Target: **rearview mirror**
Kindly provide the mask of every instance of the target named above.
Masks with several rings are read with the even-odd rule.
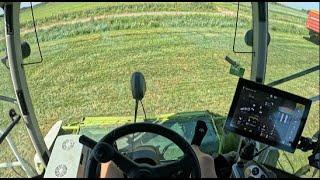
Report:
[[[146,89],[146,84],[145,79],[142,73],[140,72],[135,72],[132,74],[131,81],[131,88],[133,99],[136,99],[138,101],[143,99]]]

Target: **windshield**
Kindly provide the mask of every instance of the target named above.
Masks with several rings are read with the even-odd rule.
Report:
[[[24,66],[32,101],[42,134],[45,136],[54,123],[61,119],[66,124],[78,122],[87,117],[110,117],[114,118],[129,117],[129,122],[133,122],[134,104],[130,87],[131,74],[136,71],[142,72],[146,80],[147,89],[143,102],[148,119],[159,119],[164,114],[176,115],[180,113],[209,112],[214,118],[226,119],[239,77],[230,74],[230,64],[223,60],[228,56],[235,60],[245,69],[243,78],[250,79],[252,53],[235,54],[232,50],[237,11],[237,3],[205,2],[192,2],[184,3],[164,2],[132,3],[127,2],[61,3],[41,3],[33,7],[43,59],[43,63]],[[283,77],[317,64],[319,55],[318,46],[304,39],[303,36],[308,36],[308,31],[305,27],[307,12],[286,7],[278,3],[269,3],[269,30],[271,37],[268,53],[266,84]],[[309,98],[317,95],[319,88],[319,71],[279,86],[278,88]],[[21,26],[21,40],[30,43],[32,55],[24,60],[26,63],[40,61],[30,8],[23,8],[20,15]],[[252,14],[251,3],[240,3],[239,19],[235,47],[236,51],[252,51],[251,47],[245,44],[244,35],[252,26]],[[34,151],[22,121],[11,133],[20,152],[28,162],[33,162]],[[0,95],[11,97],[15,97],[8,69],[0,63]],[[320,102],[316,102],[312,107],[304,132],[307,137],[313,135],[318,126],[319,112],[317,108]],[[0,118],[1,128],[5,128],[9,122],[8,111],[12,107],[18,111],[17,107],[11,103],[0,101]],[[1,146],[0,158],[2,162],[11,161],[14,157],[5,141]],[[307,155],[297,152],[299,159],[290,154],[291,161],[296,171],[302,164],[307,164]],[[1,22],[1,56],[5,56],[4,24]],[[0,169],[0,177],[17,176],[12,169]],[[143,112],[140,106],[138,113],[138,121],[143,121]],[[193,131],[194,121],[189,121],[187,132]],[[108,126],[110,130],[122,124],[110,123]],[[283,162],[284,169],[288,169],[291,163]],[[177,127],[184,135],[182,125]],[[212,128],[210,132],[213,134],[217,131]],[[212,147],[210,152],[219,150]],[[183,137],[192,138],[191,134]]]
[[[319,47],[318,40],[311,36],[314,32],[308,28],[307,23],[309,20],[308,11],[302,8],[301,9],[303,10],[289,9],[284,6],[279,6],[274,3],[269,3],[269,30],[272,41],[269,46],[268,53],[268,60],[266,76],[266,82],[268,83],[310,68],[319,65]],[[319,98],[319,71],[315,72],[276,86],[274,87],[305,97],[315,99]],[[302,167],[308,164],[307,157],[311,155],[311,152],[305,153],[297,149],[294,154],[287,153],[283,151],[280,151],[280,157],[276,167],[283,169],[292,174]],[[311,137],[319,130],[319,101],[317,101],[312,104],[308,118],[302,136]],[[314,173],[314,169],[311,169],[308,174],[310,176]],[[318,8],[315,7],[314,10],[319,9],[319,5],[317,2]],[[308,2],[307,4],[302,7],[308,7]],[[318,174],[314,177],[319,177],[319,172]]]

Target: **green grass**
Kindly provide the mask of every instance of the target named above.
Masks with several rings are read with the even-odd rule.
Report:
[[[217,10],[217,7],[221,7],[221,11],[230,9],[234,10],[235,6],[231,3],[221,6],[221,3],[202,3],[192,2],[188,3],[170,2],[146,3],[136,2],[122,2],[112,3],[108,2],[92,3],[87,3],[79,2],[75,3],[69,2],[58,2],[56,3],[51,3],[41,4],[34,7],[34,12],[36,20],[38,25],[53,23],[66,20],[71,20],[96,16],[101,15],[115,14],[122,13],[140,12],[167,11],[185,11],[189,12],[191,10],[197,12],[212,12]],[[30,9],[22,10],[20,19],[22,28],[28,27],[29,28],[33,26],[32,22],[32,18]]]
[[[219,27],[234,27],[234,21],[236,14],[236,3],[199,3],[195,2],[187,3],[174,3],[170,2],[150,3],[104,3],[46,3],[35,6],[34,10],[36,22],[41,41],[58,39],[85,34],[94,33],[103,31],[138,28],[149,27],[188,27],[192,26]],[[269,28],[274,31],[288,33],[298,34],[302,35],[308,33],[303,24],[306,20],[304,12],[295,10],[289,9],[288,13],[284,11],[283,7],[278,5],[270,4],[269,19],[270,24]],[[22,37],[35,42],[34,34],[30,9],[23,9],[20,16]],[[241,3],[240,13],[239,11],[240,20],[238,24],[239,28],[244,27],[249,27],[251,24],[251,7],[249,3]],[[180,14],[181,18],[171,18],[176,14],[162,15],[158,17],[154,15],[143,15],[140,13],[151,13],[153,12],[160,13],[164,11],[170,13],[194,13],[192,14]],[[89,19],[84,23],[78,23],[66,25],[61,28],[58,23],[71,22],[84,19]],[[3,38],[0,42],[1,49],[4,49],[5,42]],[[121,15],[119,17],[107,17],[111,15]],[[3,33],[3,24],[0,24],[0,28]],[[94,17],[99,17],[103,19],[94,20]],[[130,17],[130,15],[139,14],[139,16]],[[126,15],[128,17],[121,17]]]
[[[245,54],[232,54],[232,47],[235,19],[236,4],[232,3],[72,3],[68,5],[61,3],[49,3],[34,8],[39,27],[54,24],[60,21],[74,20],[103,15],[149,12],[204,12],[208,14],[172,15],[145,15],[129,17],[112,17],[80,23],[71,24],[45,29],[39,29],[39,34],[44,60],[42,64],[25,67],[29,88],[41,130],[44,135],[57,120],[62,120],[66,123],[77,121],[86,116],[128,116],[133,115],[133,103],[129,86],[131,72],[140,71],[144,73],[147,83],[147,91],[144,102],[148,116],[187,111],[209,110],[222,116],[227,116],[237,82],[237,78],[229,74],[229,66],[223,59],[227,55],[237,60],[246,68],[245,77],[249,79],[250,73],[251,55]],[[319,63],[319,47],[301,38],[308,33],[304,28],[304,13],[272,4],[270,8],[269,16],[271,40],[268,53],[268,62],[266,78],[267,83]],[[306,97],[315,96],[319,91],[319,71],[279,86],[278,88]],[[249,47],[244,44],[243,36],[247,29],[251,28],[251,11],[247,3],[240,7],[240,16],[236,50],[250,51]],[[19,150],[32,164],[34,151],[28,138],[22,122],[14,131],[14,138],[18,145]],[[307,137],[311,135],[319,128],[319,101],[312,106],[304,133]],[[0,94],[14,97],[12,85],[9,79],[9,72],[0,64]],[[32,54],[25,62],[38,61],[39,56],[35,42],[34,33],[22,34],[22,40],[26,40],[31,43]],[[295,170],[303,164],[307,163],[306,155],[297,150],[294,156],[290,155]],[[1,128],[8,124],[7,112],[12,105],[0,102],[0,116]],[[22,29],[30,29],[30,10],[24,10],[21,15]],[[7,143],[2,143],[0,154],[1,162],[9,161],[12,157],[7,148]],[[12,171],[6,171],[0,170],[0,177],[15,176]],[[283,166],[290,171],[290,165],[285,162]],[[234,12],[229,14],[217,13],[227,11]],[[0,46],[4,48],[4,41]]]

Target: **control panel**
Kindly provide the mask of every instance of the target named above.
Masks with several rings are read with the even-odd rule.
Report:
[[[232,178],[275,178],[277,177],[276,174],[269,170],[265,167],[262,165],[258,164],[254,161],[249,161],[247,162],[239,162],[235,163],[232,167]]]
[[[79,143],[79,135],[62,135],[57,138],[52,151],[51,154],[44,177],[45,178],[71,178],[84,177],[85,167],[89,151],[89,149]]]

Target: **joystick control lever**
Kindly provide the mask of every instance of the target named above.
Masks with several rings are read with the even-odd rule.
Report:
[[[191,145],[195,145],[200,146],[203,139],[206,134],[208,128],[207,127],[205,122],[201,120],[198,120],[196,125],[193,138],[191,142]]]

